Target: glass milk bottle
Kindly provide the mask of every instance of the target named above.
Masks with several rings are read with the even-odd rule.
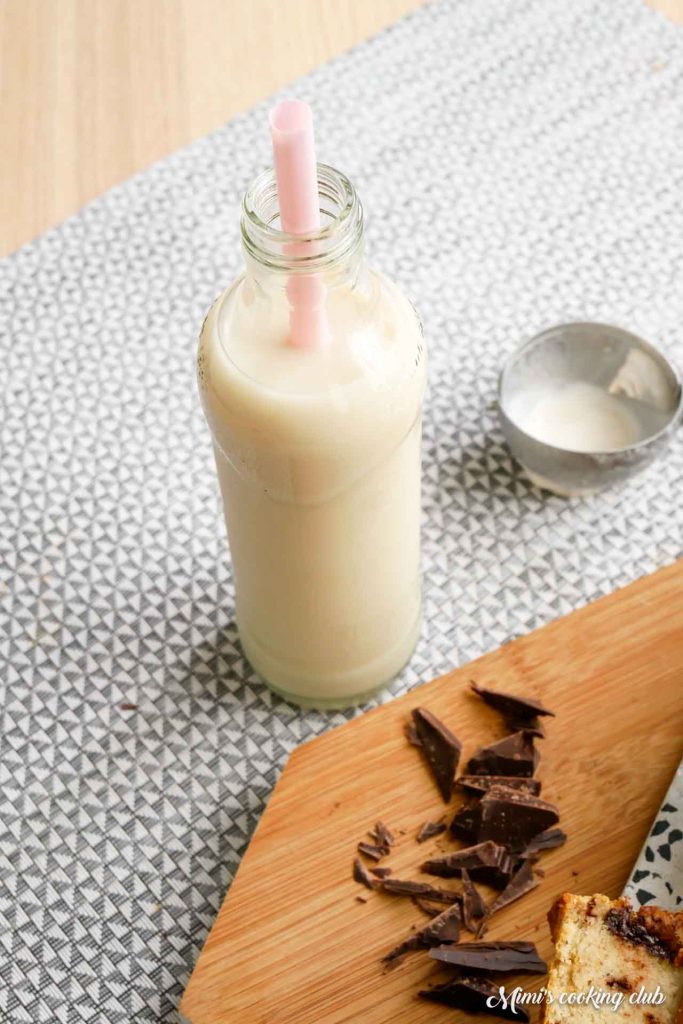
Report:
[[[426,357],[421,327],[413,307],[392,282],[364,265],[362,206],[348,178],[330,166],[317,165],[322,227],[305,245],[278,229],[277,185],[272,169],[259,176],[244,197],[241,224],[246,270],[215,302],[204,323],[199,346],[198,373],[202,401],[213,439],[234,573],[237,624],[245,655],[274,691],[303,706],[341,707],[360,702],[392,679],[409,659],[420,629],[420,477],[421,409],[426,377]],[[322,290],[328,337],[325,345],[311,350],[289,344],[292,290],[307,280]]]

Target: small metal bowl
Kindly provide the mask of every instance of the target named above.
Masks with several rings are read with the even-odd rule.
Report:
[[[566,496],[586,495],[625,480],[646,467],[663,453],[682,414],[683,396],[679,375],[663,354],[639,337],[618,327],[597,323],[584,322],[559,325],[539,333],[509,357],[499,377],[498,404],[502,428],[512,453],[534,484]],[[607,395],[618,397],[639,424],[639,437],[632,444],[600,451],[574,449],[543,440],[526,429],[524,423],[532,397],[579,383],[596,386]],[[568,431],[567,442],[571,446],[571,435]]]

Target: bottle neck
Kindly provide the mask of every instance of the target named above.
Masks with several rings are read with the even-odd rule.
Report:
[[[242,203],[241,229],[247,272],[272,284],[286,284],[292,277],[320,275],[328,286],[355,282],[361,270],[363,242],[363,213],[361,203],[350,181],[341,173],[328,165],[318,164],[318,187],[320,202],[321,228],[310,235],[289,234],[280,230],[276,178],[272,168],[261,173],[247,190]]]

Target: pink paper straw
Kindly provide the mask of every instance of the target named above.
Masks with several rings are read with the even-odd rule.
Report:
[[[290,234],[312,235],[320,230],[320,212],[312,114],[309,104],[295,100],[283,100],[275,107],[270,116],[271,131],[281,224],[282,230]],[[327,342],[328,334],[325,307],[325,286],[319,275],[291,275],[287,289],[290,306],[290,340],[295,346],[309,348],[321,347]],[[289,248],[292,255],[313,255],[310,243],[293,243]]]

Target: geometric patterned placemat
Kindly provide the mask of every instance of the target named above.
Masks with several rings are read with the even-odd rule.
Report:
[[[654,904],[676,910],[683,908],[683,761],[675,775],[649,833],[633,872],[624,890],[624,894],[640,905]]]
[[[238,202],[246,185],[270,160],[265,103],[141,174],[0,264],[0,1019],[3,1024],[114,1024],[173,1021],[180,993],[283,762],[294,746],[347,717],[297,711],[268,693],[243,659],[232,619],[231,570],[207,429],[199,407],[193,365],[198,330],[209,304],[240,267]],[[545,0],[441,0],[297,83],[291,92],[314,103],[320,157],[350,173],[366,206],[369,259],[399,281],[421,311],[430,350],[430,382],[424,429],[424,628],[416,653],[391,692],[399,693],[679,557],[683,551],[683,450],[677,437],[667,459],[627,486],[584,501],[563,500],[535,490],[513,466],[498,429],[494,404],[496,374],[506,353],[542,326],[573,317],[615,321],[661,344],[683,361],[683,31],[634,0],[581,0],[551,5]]]

